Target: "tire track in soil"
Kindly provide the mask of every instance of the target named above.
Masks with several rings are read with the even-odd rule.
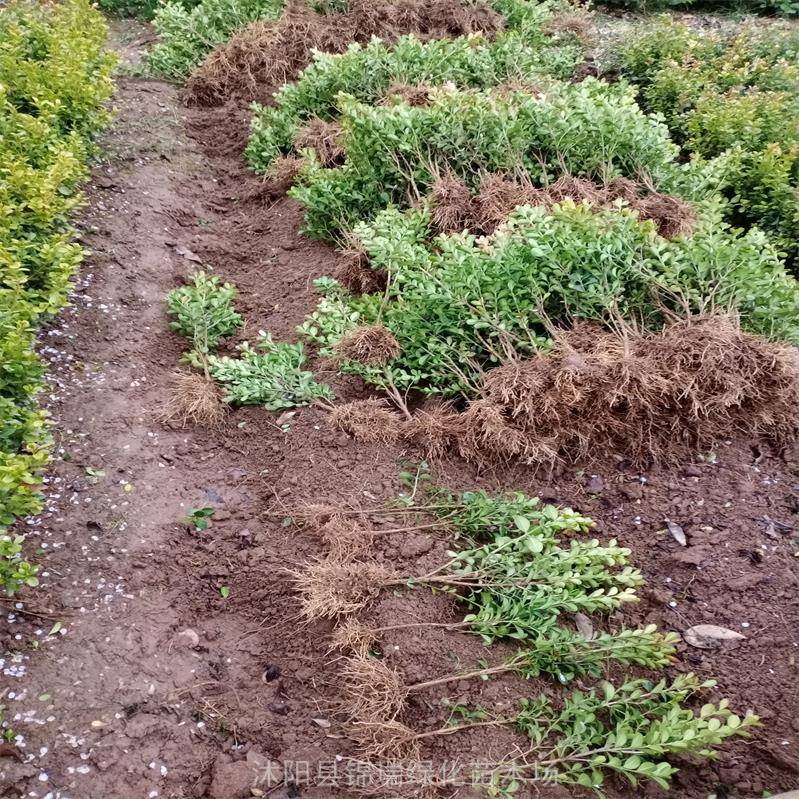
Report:
[[[31,542],[42,544],[43,587],[28,598],[44,619],[12,611],[0,623],[8,717],[25,740],[24,763],[0,757],[0,796],[57,799],[131,799],[160,797],[230,799],[249,796],[254,766],[287,761],[317,763],[348,751],[330,708],[340,688],[327,651],[328,625],[300,626],[284,568],[320,553],[313,535],[280,526],[280,510],[306,501],[374,504],[397,494],[398,449],[360,444],[328,429],[320,410],[300,409],[286,433],[261,409],[240,409],[221,433],[172,429],[156,419],[184,344],[166,328],[164,294],[199,265],[177,251],[192,251],[207,268],[237,283],[249,340],[262,327],[285,339],[315,302],[311,279],[331,272],[331,250],[298,236],[300,209],[285,198],[272,205],[257,197],[258,180],[246,172],[241,157],[243,111],[238,108],[188,112],[169,84],[122,77],[116,102],[120,116],[104,140],[108,161],[96,170],[83,220],[89,256],[70,307],[43,337],[43,351],[51,365],[50,408],[60,449],[49,476],[47,511],[30,525]],[[799,455],[788,462],[744,444],[721,448],[716,464],[686,465],[639,476],[619,462],[604,463],[596,476],[568,470],[548,484],[522,468],[480,472],[452,458],[434,466],[441,483],[455,487],[515,488],[575,507],[598,520],[600,534],[630,546],[648,581],[641,604],[622,615],[627,624],[650,622],[679,631],[695,623],[747,624],[748,641],[721,653],[703,653],[682,646],[679,668],[720,677],[720,693],[768,717],[755,743],[736,742],[724,748],[718,763],[683,769],[672,796],[703,799],[720,784],[751,798],[768,789],[795,787],[799,766],[796,665],[796,541],[787,530],[799,530]],[[467,636],[398,631],[383,642],[386,658],[412,682],[485,658],[484,647]],[[454,618],[452,604],[441,596],[416,592],[382,597],[366,615],[375,625]],[[445,544],[425,534],[382,540],[375,557],[408,573],[439,563]],[[483,685],[456,683],[449,699],[509,708],[519,695],[534,695],[552,685],[502,678]],[[496,731],[434,742],[425,756],[481,760],[508,750],[509,739]],[[413,699],[408,721],[419,730],[442,723],[442,709],[431,696]],[[211,504],[219,508],[207,533],[190,533],[180,520],[189,508]],[[114,22],[114,38],[130,61],[136,52],[122,42],[148,35],[139,26]],[[677,519],[690,535],[687,550],[660,534],[664,515]],[[363,388],[315,366],[346,400],[360,397]],[[343,795],[330,788],[277,788],[269,797]],[[262,681],[269,665],[280,667],[280,678]],[[47,635],[55,619],[62,621],[66,634]],[[763,521],[765,516],[787,525],[776,533]],[[87,474],[87,467],[106,472],[100,480]],[[611,785],[610,796],[631,796]]]

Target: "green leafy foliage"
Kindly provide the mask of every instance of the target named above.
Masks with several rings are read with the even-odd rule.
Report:
[[[190,510],[186,517],[186,521],[193,526],[196,531],[203,531],[208,529],[212,517],[216,511],[215,507],[207,506]]]
[[[333,120],[340,115],[340,97],[345,94],[367,104],[375,104],[384,98],[392,84],[419,85],[439,85],[448,81],[462,88],[487,88],[505,83],[546,82],[545,76],[566,77],[573,71],[582,50],[575,41],[544,35],[540,24],[525,37],[513,31],[502,33],[490,42],[481,35],[423,42],[413,36],[403,36],[392,47],[375,38],[366,45],[352,44],[346,53],[339,55],[318,53],[297,82],[284,85],[277,93],[274,106],[254,105],[251,135],[246,152],[250,165],[258,172],[265,172],[276,155],[292,151],[294,135],[305,121],[314,118]]]
[[[203,272],[198,272],[192,276],[191,284],[172,290],[167,296],[167,309],[172,318],[169,327],[192,341],[194,352],[205,355],[214,350],[221,340],[236,333],[243,323],[241,316],[235,311],[234,302],[236,295],[236,288],[228,283],[222,283],[218,276],[210,276]]]
[[[480,588],[462,597],[471,610],[464,621],[488,643],[499,637],[519,639],[538,636],[552,628],[562,613],[609,611],[636,600],[635,589],[643,583],[640,572],[629,565],[630,550],[619,546],[614,539],[603,545],[596,539],[574,539],[562,544],[558,532],[585,529],[591,520],[569,511],[564,518],[555,506],[547,506],[543,515],[534,522],[519,516],[516,530],[497,534],[486,543],[452,553],[445,572],[457,581],[467,583],[477,580]]]
[[[511,172],[523,170],[537,183],[551,182],[565,172],[575,176],[602,179],[618,176],[635,177],[646,172],[656,186],[677,181],[679,170],[674,161],[677,151],[663,123],[647,116],[636,105],[633,92],[624,83],[612,86],[591,78],[577,84],[553,82],[545,93],[533,95],[523,90],[503,92],[451,90],[445,86],[432,93],[427,106],[412,107],[404,103],[372,107],[345,95],[340,98],[346,157],[342,167],[324,168],[312,161],[301,176],[301,183],[289,192],[305,207],[305,232],[312,236],[335,240],[359,221],[370,218],[390,203],[406,207],[414,197],[426,196],[437,176],[451,173],[474,185],[482,172]]]
[[[775,13],[787,16],[799,14],[799,2],[795,0],[722,0],[718,2],[703,0],[603,0],[603,5],[615,7],[620,7],[643,12],[671,9],[678,9],[685,10],[693,8],[699,11],[711,6],[714,11],[720,8],[727,11],[748,11],[764,13]]]
[[[728,218],[735,224],[758,225],[772,234],[779,248],[784,249],[793,264],[799,256],[799,33],[795,30],[746,28],[729,35],[700,33],[664,18],[636,37],[622,49],[620,59],[623,72],[640,85],[640,99],[647,109],[663,115],[675,138],[687,152],[709,158],[728,153],[725,192],[729,200]]]
[[[283,0],[202,0],[188,9],[184,3],[168,0],[155,10],[153,24],[161,40],[146,56],[146,62],[151,71],[175,81],[183,81],[213,48],[228,41],[233,33],[253,21],[261,19],[276,19],[283,9]]]
[[[22,554],[23,536],[11,536],[1,532],[3,528],[0,528],[0,585],[9,595],[13,595],[22,586],[36,587],[39,583],[37,576],[38,567],[34,566],[25,560]]]
[[[545,769],[557,783],[593,789],[599,796],[607,776],[617,774],[635,786],[648,780],[668,789],[672,777],[679,769],[666,759],[675,755],[713,756],[713,749],[731,736],[748,735],[749,730],[758,724],[758,717],[751,714],[741,717],[732,713],[727,700],[705,705],[697,712],[682,705],[694,693],[714,687],[714,681],[699,682],[693,674],[677,676],[670,685],[664,679],[654,684],[647,680],[630,680],[618,686],[605,682],[595,688],[573,692],[560,707],[547,697],[523,701],[521,711],[514,721],[516,727],[530,739],[534,749],[514,765],[514,770],[519,777],[534,769]]]
[[[79,185],[87,176],[86,162],[93,149],[92,138],[110,119],[105,104],[113,90],[111,75],[116,59],[102,50],[107,30],[102,16],[84,0],[70,0],[57,4],[13,2],[0,13],[0,251],[0,526],[10,525],[16,517],[39,512],[38,472],[46,464],[49,439],[44,419],[35,402],[43,370],[33,348],[37,324],[43,317],[57,312],[66,300],[70,279],[81,258],[81,248],[71,241],[70,215],[81,202]],[[18,552],[7,554],[21,542],[4,536],[4,550],[0,586],[16,591],[22,584],[32,585],[36,578]]]
[[[397,338],[401,353],[382,369],[344,360],[340,368],[383,388],[389,378],[400,390],[417,389],[430,394],[474,396],[484,370],[507,361],[511,353],[521,357],[548,348],[548,325],[579,317],[610,324],[616,318],[657,326],[664,306],[701,312],[714,305],[737,308],[746,329],[799,344],[799,286],[786,272],[761,232],[754,230],[744,235],[728,230],[711,208],[693,236],[668,240],[659,236],[650,222],[641,222],[632,212],[621,209],[598,210],[567,202],[548,210],[540,206],[518,208],[494,235],[480,240],[466,233],[431,238],[428,214],[423,210],[385,210],[370,224],[357,225],[355,231],[370,257],[372,267],[388,273],[386,295],[353,296],[330,291],[299,331],[327,353],[350,328],[379,321]]]
[[[98,7],[105,12],[123,17],[134,17],[147,20],[151,20],[158,8],[163,4],[163,0],[98,0]],[[197,5],[200,0],[180,0],[180,5],[186,8],[191,8]]]
[[[237,405],[256,404],[273,411],[309,404],[320,399],[333,400],[333,394],[329,387],[315,381],[312,372],[302,369],[305,359],[302,344],[274,343],[269,335],[263,335],[253,348],[246,341],[240,348],[240,357],[234,358],[211,355],[208,359],[209,370],[212,377],[223,385],[225,392],[225,401]]]

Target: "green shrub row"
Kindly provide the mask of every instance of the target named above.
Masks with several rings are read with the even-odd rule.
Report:
[[[774,13],[789,16],[799,14],[799,0],[603,0],[603,5],[624,8],[642,12],[650,12],[668,9],[674,9],[704,11],[723,11],[754,12],[768,14]]]
[[[392,84],[435,85],[450,82],[462,88],[487,88],[505,83],[541,81],[547,76],[564,78],[572,74],[582,54],[582,47],[572,35],[546,36],[540,23],[523,36],[515,31],[502,33],[490,42],[481,35],[423,42],[412,36],[403,36],[393,47],[375,39],[366,45],[354,44],[342,55],[318,53],[297,82],[284,85],[276,94],[274,107],[255,104],[251,135],[246,152],[251,167],[258,172],[265,172],[276,156],[292,152],[295,135],[304,122],[315,117],[328,121],[337,119],[341,113],[340,99],[344,94],[371,105],[383,99]]]
[[[164,2],[164,0],[98,0],[97,4],[100,9],[106,13],[124,17],[134,17],[147,20],[152,19],[156,11]],[[200,0],[180,0],[180,5],[186,8],[191,8],[197,5]]]
[[[602,180],[618,176],[637,178],[643,171],[659,187],[673,186],[681,180],[682,171],[675,162],[678,151],[663,123],[644,114],[636,104],[633,91],[624,84],[610,85],[591,78],[577,84],[554,82],[542,93],[532,94],[523,89],[506,92],[453,90],[445,86],[431,94],[428,105],[413,108],[402,101],[393,105],[371,106],[344,95],[339,98],[345,160],[341,167],[325,168],[310,159],[291,195],[301,202],[305,210],[305,234],[334,241],[358,222],[370,218],[390,203],[407,207],[414,197],[425,196],[437,177],[452,172],[474,186],[483,172],[513,172],[522,170],[538,184],[554,180],[564,173]]]
[[[381,368],[345,360],[341,370],[359,375],[374,385],[448,396],[474,396],[483,371],[507,361],[513,355],[523,356],[548,347],[548,324],[564,324],[575,317],[609,323],[619,318],[653,327],[663,322],[662,310],[703,312],[712,306],[737,309],[747,330],[799,343],[799,286],[785,271],[762,232],[755,230],[743,235],[729,231],[713,209],[706,211],[694,235],[667,240],[658,235],[651,222],[641,222],[633,212],[616,207],[600,211],[568,201],[547,211],[544,207],[520,206],[493,236],[481,240],[468,233],[431,237],[429,214],[424,210],[385,210],[370,224],[357,225],[355,231],[369,256],[372,268],[387,272],[387,292],[352,296],[332,280],[320,282],[326,295],[299,331],[329,355],[342,336],[359,326],[380,323],[396,337],[400,353]]]
[[[48,438],[43,416],[36,404],[43,368],[34,350],[36,328],[44,318],[58,311],[66,301],[70,278],[81,259],[81,248],[73,242],[69,218],[81,199],[78,186],[88,176],[86,162],[92,151],[92,138],[110,119],[104,105],[114,91],[111,76],[116,59],[102,50],[106,35],[105,19],[84,0],[68,0],[56,6],[16,1],[0,14],[0,242],[0,532],[17,517],[40,510],[37,473],[46,462]],[[0,586],[13,590],[21,582],[33,582],[33,575],[20,575],[20,553],[4,533],[0,541]]]
[[[190,6],[178,0],[168,0],[155,9],[153,24],[161,39],[146,56],[146,63],[151,71],[172,80],[183,81],[211,50],[227,41],[234,32],[259,19],[276,19],[282,12],[283,0],[200,0],[196,5]]]
[[[779,248],[787,254],[789,263],[795,265],[799,256],[799,30],[788,28],[745,28],[731,35],[714,35],[695,32],[688,27],[664,18],[651,26],[620,50],[621,71],[640,86],[640,102],[649,111],[662,114],[675,140],[689,153],[711,158],[727,152],[726,184],[723,190],[730,201],[728,217],[732,223],[746,226],[757,225],[772,234]]]

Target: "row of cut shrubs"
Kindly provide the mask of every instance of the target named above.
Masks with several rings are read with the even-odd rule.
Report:
[[[3,532],[17,517],[35,513],[40,509],[37,474],[46,463],[49,441],[44,417],[36,402],[44,370],[35,350],[36,329],[66,303],[71,277],[81,260],[82,250],[74,241],[69,217],[81,201],[79,186],[88,176],[87,163],[93,151],[92,138],[110,119],[105,106],[113,91],[112,74],[116,59],[103,50],[107,31],[103,16],[85,0],[69,0],[52,5],[20,1],[7,6],[0,17],[0,524],[0,585],[12,591],[22,582],[36,582],[32,572],[20,561],[19,543]]]

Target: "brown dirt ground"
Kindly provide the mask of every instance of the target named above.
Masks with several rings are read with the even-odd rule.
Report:
[[[332,706],[341,693],[337,665],[328,651],[329,624],[302,625],[285,569],[320,553],[320,542],[308,532],[280,525],[282,510],[308,501],[372,505],[397,495],[400,465],[415,454],[357,443],[327,427],[323,410],[300,409],[282,430],[270,413],[254,408],[236,411],[221,432],[166,427],[157,418],[183,345],[167,328],[162,297],[200,263],[237,284],[250,338],[261,328],[286,338],[315,303],[311,280],[332,270],[333,256],[328,247],[298,237],[299,208],[288,199],[270,205],[252,197],[259,183],[247,173],[239,154],[245,116],[225,110],[186,112],[169,84],[123,77],[117,99],[119,118],[106,138],[107,160],[96,168],[83,223],[85,244],[92,249],[69,308],[41,339],[51,370],[48,404],[60,449],[48,477],[47,510],[29,525],[30,542],[42,547],[43,586],[1,619],[3,694],[9,720],[23,739],[22,760],[0,756],[0,796],[69,799],[197,798],[226,799],[250,795],[253,767],[272,761],[326,762],[352,751]],[[799,512],[799,453],[776,454],[737,440],[692,463],[640,475],[612,457],[593,474],[570,468],[548,481],[522,468],[480,471],[452,458],[431,465],[438,483],[454,488],[520,489],[576,508],[597,520],[600,533],[630,546],[648,581],[640,604],[622,614],[627,623],[652,622],[677,632],[697,623],[716,623],[744,633],[745,640],[713,652],[682,646],[673,672],[690,670],[719,679],[718,696],[730,696],[735,709],[759,712],[765,723],[752,739],[725,745],[716,763],[685,764],[671,795],[685,799],[734,796],[752,798],[799,785],[799,691],[797,687]],[[411,682],[472,665],[488,653],[476,639],[450,633],[398,631],[382,640],[387,660]],[[406,720],[419,731],[446,720],[442,699],[501,704],[522,692],[533,695],[552,686],[498,678],[484,684],[465,683],[413,698]],[[457,617],[449,600],[419,591],[386,594],[363,617],[381,624]],[[382,539],[375,556],[403,571],[436,563],[446,542],[420,533]],[[514,742],[507,734],[472,733],[439,740],[422,755],[439,760],[484,760]],[[305,784],[301,776],[268,792],[269,797],[345,797],[347,791]],[[217,506],[210,530],[191,533],[181,521],[189,507]],[[345,401],[365,396],[357,381],[337,378],[319,363],[317,371]],[[612,797],[665,796],[658,788],[610,787]],[[663,529],[665,517],[683,526],[689,545],[681,548]],[[135,27],[116,26],[116,41],[136,39]],[[544,788],[544,796],[578,796]],[[87,476],[86,468],[103,469],[104,477]],[[64,629],[47,635],[57,620]]]

